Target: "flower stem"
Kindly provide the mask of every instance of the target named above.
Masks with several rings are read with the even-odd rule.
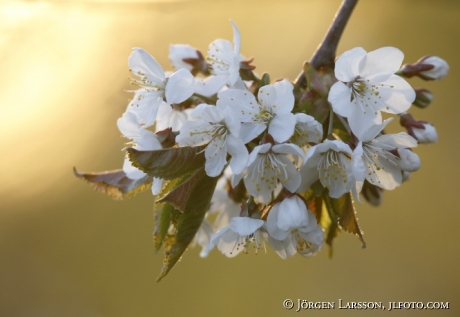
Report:
[[[329,119],[328,128],[328,132],[327,136],[329,136],[332,132],[333,128],[334,114],[332,107],[330,107]]]
[[[340,39],[347,22],[358,0],[343,0],[343,1],[328,30],[323,40],[314,53],[309,62],[315,69],[319,69],[320,67],[325,66],[333,68],[336,50]],[[304,72],[302,71],[294,82],[301,87],[306,87],[306,78]]]

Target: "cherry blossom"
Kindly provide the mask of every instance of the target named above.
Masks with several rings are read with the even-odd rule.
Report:
[[[140,48],[134,48],[128,60],[130,71],[141,79],[131,79],[132,84],[141,87],[135,91],[134,97],[129,104],[127,111],[135,113],[140,123],[148,126],[152,125],[155,121],[159,107],[164,99],[168,104],[173,104],[182,102],[191,96],[194,91],[194,77],[187,69],[183,68],[180,69],[168,77],[166,77],[165,73],[159,63],[150,55],[144,50]]]
[[[242,137],[245,143],[249,142],[263,132],[268,126],[268,132],[273,138],[277,142],[281,143],[286,141],[293,135],[296,124],[296,116],[291,112],[294,106],[293,86],[288,80],[283,80],[270,85],[263,86],[259,89],[257,101],[249,91],[238,89],[230,89],[220,92],[218,95],[217,107],[224,109],[228,109],[232,115],[242,122]]]
[[[417,141],[412,137],[405,133],[379,135],[380,131],[393,119],[391,118],[384,121],[382,124],[374,126],[357,136],[360,141],[355,150],[355,156],[364,167],[365,171],[360,180],[366,179],[373,185],[390,190],[398,186],[402,183],[402,172],[406,171],[410,172],[419,169],[420,163],[417,155],[407,148],[417,147]]]
[[[373,125],[382,123],[382,117],[380,111],[397,114],[407,111],[415,99],[414,89],[402,78],[394,74],[399,68],[404,57],[401,51],[392,47],[384,47],[368,53],[363,48],[357,47],[344,53],[337,59],[335,67],[335,75],[338,80],[331,88],[328,99],[332,106],[335,113],[347,118],[353,133],[358,134]]]
[[[248,247],[250,242],[254,243],[256,251],[261,247],[265,248],[262,234],[259,229],[264,225],[264,221],[260,219],[255,219],[248,217],[234,217],[230,219],[230,224],[220,230],[211,237],[211,249],[215,244],[220,251],[228,257],[232,257],[235,256],[241,252],[248,253]]]
[[[305,192],[313,183],[319,179],[322,185],[329,189],[329,195],[333,198],[338,198],[351,190],[355,182],[354,171],[352,163],[353,152],[349,146],[342,141],[334,140],[325,140],[324,143],[319,144],[310,148],[305,159],[305,164],[301,167],[300,172],[302,176],[302,182],[297,192]]]
[[[240,122],[217,107],[205,104],[199,104],[191,114],[198,119],[197,120],[185,122],[180,131],[180,133],[176,138],[176,142],[182,146],[196,146],[208,143],[205,152],[206,162],[205,167],[206,173],[211,177],[217,176],[221,173],[225,166],[227,153],[231,155],[230,165],[234,173],[241,173],[246,166],[248,158],[248,152],[242,140],[238,138],[240,127]]]
[[[289,256],[293,256],[296,252],[304,256],[309,257],[313,255],[318,251],[322,244],[324,239],[324,235],[322,230],[318,225],[315,217],[310,210],[308,210],[303,200],[295,195],[285,199],[280,203],[275,204],[270,211],[267,219],[267,223],[266,227],[269,235],[268,241],[276,251],[283,259]]]
[[[247,191],[260,202],[264,203],[269,201],[271,193],[276,189],[279,180],[285,188],[292,192],[296,191],[300,184],[301,179],[300,175],[295,166],[287,155],[296,156],[303,159],[304,156],[302,150],[294,144],[282,144],[272,145],[270,142],[254,147],[249,157],[248,165],[244,181]],[[244,176],[241,174],[231,181],[235,183]]]

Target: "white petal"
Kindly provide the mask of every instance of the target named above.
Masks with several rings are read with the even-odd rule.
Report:
[[[335,75],[338,80],[345,82],[350,82],[354,80],[359,74],[359,66],[362,59],[366,56],[366,52],[362,47],[358,47],[351,50],[345,52],[336,60],[335,65]]]
[[[353,157],[352,160],[352,166],[355,180],[358,182],[363,182],[365,178],[366,169],[365,166],[362,155],[363,155],[363,148],[361,140],[356,147],[354,151]],[[361,191],[362,184],[360,184],[361,187],[357,188],[359,193],[360,189]]]
[[[158,150],[162,149],[161,143],[159,141],[154,133],[152,132],[141,128],[141,131],[143,131],[143,134],[138,138],[134,139],[134,142],[136,142],[136,144],[135,148],[138,150],[147,151],[154,150]]]
[[[271,209],[267,218],[266,227],[269,234],[271,238],[278,240],[282,240],[286,239],[289,234],[289,231],[280,229],[278,225],[278,219],[280,212],[280,203],[276,203]]]
[[[324,239],[324,233],[322,229],[316,223],[316,219],[313,217],[312,221],[314,221],[316,225],[313,230],[309,231],[306,233],[301,230],[299,230],[300,234],[305,240],[309,242],[317,245],[321,245],[323,243]]]
[[[369,169],[367,170],[366,179],[372,184],[385,189],[391,190],[398,186],[402,183],[402,177],[401,168],[396,164],[390,161],[391,160],[381,159],[379,161],[381,169],[372,169],[374,170]]]
[[[160,64],[148,53],[144,50],[140,48],[134,48],[130,55],[128,61],[129,66],[133,73],[141,78],[143,76],[140,74],[148,75],[152,75],[160,79],[164,79],[165,75],[163,70]]]
[[[301,182],[298,189],[297,189],[300,194],[308,190],[311,185],[318,180],[319,175],[317,169],[321,156],[316,154],[318,149],[316,145],[309,150],[305,159],[305,164],[300,168]]]
[[[301,181],[301,177],[299,172],[289,158],[284,155],[277,155],[277,157],[284,165],[284,169],[287,175],[282,174],[279,178],[284,187],[293,193],[297,190],[300,185]]]
[[[228,110],[222,112],[224,116],[225,124],[227,128],[233,136],[238,137],[240,133],[241,125],[240,119],[239,121],[237,117],[231,115],[231,114]],[[215,107],[213,108],[215,108],[220,110],[219,108]]]
[[[205,153],[206,161],[205,166],[205,170],[208,176],[213,177],[218,176],[222,171],[227,161],[226,162],[227,151],[226,147],[220,148],[218,143],[210,142],[206,148]]]
[[[398,149],[398,152],[400,156],[401,160],[399,162],[400,169],[407,172],[412,172],[417,171],[420,167],[421,163],[419,158],[417,154],[408,149]]]
[[[240,41],[241,43],[241,37],[240,32],[238,28],[235,23],[231,20],[230,21],[231,25],[232,24],[234,36],[233,38],[234,50],[235,55],[239,56],[241,47]]]
[[[210,247],[213,248],[216,244],[219,250],[228,257],[233,257],[240,253],[244,249],[240,247],[237,247],[237,243],[239,238],[239,235],[233,231],[227,226],[216,233],[212,235],[211,240]]]
[[[417,146],[417,141],[412,137],[406,133],[402,132],[401,133],[395,134],[390,134],[382,135],[376,138],[372,143],[386,149],[392,149],[396,148],[407,147],[411,148]]]
[[[364,111],[355,104],[352,110],[352,114],[348,117],[348,121],[350,126],[350,128],[355,135],[362,135],[373,125],[377,125],[382,123],[382,117],[380,111],[375,111],[372,109],[367,109]]]
[[[146,127],[153,125],[156,119],[159,106],[162,102],[163,95],[163,91],[148,91],[144,89],[140,89],[136,91],[134,96],[125,111],[134,113],[137,117],[140,124],[144,124]]]
[[[257,98],[260,104],[261,105],[269,108],[270,109],[274,105],[278,107],[278,105],[276,105],[277,96],[277,92],[273,85],[267,85],[265,86],[264,86],[259,89]]]
[[[195,93],[202,95],[207,97],[215,94],[224,87],[227,81],[228,77],[226,76],[210,76],[203,80],[196,78],[194,84],[194,89]]]
[[[242,173],[242,172],[246,167],[248,160],[249,156],[248,151],[244,144],[242,140],[231,135],[227,136],[227,151],[232,157],[230,161],[230,165],[233,173],[238,174]]]
[[[211,134],[203,133],[199,132],[205,131],[211,127],[209,123],[202,120],[196,120],[194,121],[186,121],[183,125],[180,131],[179,135],[176,136],[176,142],[181,146],[196,146],[208,143],[212,138]]]
[[[264,221],[259,219],[254,219],[247,217],[236,217],[232,218],[229,225],[232,230],[237,233],[241,236],[247,236],[254,233],[257,230],[264,224]]]
[[[250,165],[255,161],[258,156],[259,153],[266,153],[271,148],[271,144],[267,143],[260,145],[255,147],[250,154],[248,162],[248,165]]]
[[[252,123],[242,123],[241,126],[240,132],[239,134],[242,139],[243,143],[245,144],[251,141],[261,134],[266,128],[266,124]]]
[[[163,101],[159,107],[156,122],[156,131],[160,131],[165,129],[171,127],[173,131],[179,131],[184,123],[185,122],[190,119],[190,114],[193,109],[186,109],[182,111],[178,110],[172,108],[172,106],[164,102]]]
[[[163,179],[159,178],[153,178],[152,190],[152,194],[154,195],[158,195],[161,191],[163,183]]]
[[[177,70],[184,68],[190,71],[194,68],[192,65],[183,61],[183,59],[195,58],[196,59],[198,58],[198,54],[195,48],[194,48],[189,45],[181,44],[170,44],[170,50],[169,59],[173,65],[173,67]]]
[[[169,77],[168,81],[166,85],[165,90],[166,101],[171,104],[180,103],[184,101],[191,96],[194,92],[194,77],[186,68],[181,68]]]
[[[364,142],[368,142],[373,140],[393,119],[392,117],[387,119],[381,124],[379,124],[373,125],[366,130],[362,131],[360,131],[362,135],[356,135],[360,141]]]
[[[272,246],[275,251],[282,259],[286,259],[287,256],[286,251],[286,240],[277,240],[272,237],[269,235],[267,240],[270,245]]]
[[[424,144],[428,144],[437,142],[438,138],[437,132],[435,127],[432,125],[428,123],[424,123],[423,126],[424,124],[425,129],[416,128],[412,128],[413,132],[419,143]]]
[[[268,127],[268,131],[272,136],[274,140],[280,143],[287,141],[293,134],[294,132],[296,120],[295,115],[291,113],[286,113],[288,114],[277,115],[272,119]]]
[[[140,179],[146,176],[147,174],[135,167],[134,167],[128,157],[126,155],[123,166],[123,170],[128,178],[135,180]]]
[[[298,156],[304,160],[304,156],[303,152],[297,145],[289,143],[285,143],[283,144],[277,144],[272,146],[272,151],[276,153],[278,153],[289,154]]]
[[[259,112],[259,106],[253,94],[246,90],[236,89],[229,89],[225,91],[219,92],[218,96],[217,107],[223,110],[227,109],[236,117],[242,122],[253,122],[253,116]]]
[[[140,126],[138,122],[137,117],[134,113],[130,112],[125,112],[122,117],[117,120],[117,124],[118,128],[125,138],[133,139],[139,136],[139,132]]]
[[[350,89],[344,83],[340,82],[335,82],[337,83],[333,84],[329,92],[328,99],[332,106],[334,112],[344,117],[348,117],[352,115],[352,110],[355,106],[351,101],[351,93]]]
[[[414,90],[409,83],[399,76],[395,75],[391,75],[384,83],[383,81],[384,86],[379,87],[379,95],[383,104],[386,106],[380,110],[394,114],[398,114],[404,112],[408,110],[415,99],[416,95]]]
[[[195,236],[196,243],[198,243],[202,248],[201,252],[200,253],[200,257],[207,257],[210,251],[213,249],[214,245],[211,245],[210,240],[211,242],[211,236],[213,235],[214,231],[214,230],[211,224],[205,219],[204,219],[196,235]]]
[[[277,220],[277,225],[281,230],[285,231],[289,231],[295,228],[304,227],[308,225],[310,220],[307,212],[307,208],[304,202],[298,196],[294,196],[283,200],[280,204],[280,209]],[[311,220],[316,223],[316,218]]]
[[[403,52],[396,48],[392,47],[384,47],[368,53],[360,71],[360,76],[371,81],[381,82],[387,79],[391,75],[395,73],[400,67],[404,56]]]
[[[277,115],[286,114],[290,113],[294,106],[294,100],[293,87],[292,83],[284,79],[273,84],[274,89],[276,93],[276,98],[271,106],[273,110]]]

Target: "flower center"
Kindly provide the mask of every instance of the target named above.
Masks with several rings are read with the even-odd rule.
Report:
[[[255,114],[254,117],[257,122],[261,124],[267,124],[267,126],[274,117],[275,115],[271,107],[259,105],[259,113]]]
[[[319,178],[323,186],[324,186],[330,189],[333,183],[341,182],[346,183],[348,182],[346,166],[343,162],[341,155],[345,156],[348,160],[352,160],[347,154],[342,152],[337,152],[333,150],[329,150],[326,152],[321,154],[322,156],[318,165],[317,169],[319,173]]]
[[[372,184],[381,183],[376,172],[380,170],[384,170],[383,162],[389,162],[397,167],[398,163],[396,162],[400,159],[388,150],[377,146],[375,146],[370,143],[363,143],[363,156],[367,172],[366,177]]]
[[[377,105],[382,103],[379,89],[384,88],[395,88],[391,85],[379,84],[371,84],[370,80],[366,80],[358,76],[354,81],[347,83],[351,93],[350,101],[362,109],[364,114],[368,111],[372,111],[376,114],[381,107]],[[389,110],[388,105],[385,109]]]
[[[258,154],[262,157],[256,161],[257,166],[253,170],[253,175],[251,175],[251,180],[255,183],[257,191],[261,191],[262,184],[264,184],[263,187],[269,190],[273,190],[276,186],[277,180],[283,178],[284,183],[288,181],[288,174],[286,170],[287,165],[282,162],[277,156],[277,155],[271,152],[268,152],[264,154]]]

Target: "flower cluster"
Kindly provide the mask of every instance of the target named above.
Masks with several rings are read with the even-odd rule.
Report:
[[[267,243],[283,258],[297,254],[308,257],[316,253],[325,241],[325,234],[333,238],[338,228],[358,235],[364,244],[355,216],[352,200],[365,200],[374,205],[380,204],[383,190],[391,190],[401,185],[409,174],[419,169],[421,160],[412,150],[420,143],[431,143],[437,140],[436,130],[431,123],[416,120],[407,112],[413,104],[424,108],[431,102],[432,94],[424,88],[414,89],[403,77],[417,76],[428,79],[439,79],[446,75],[448,67],[446,62],[437,57],[425,57],[416,64],[401,66],[404,55],[398,48],[385,47],[369,52],[360,47],[345,52],[336,59],[334,68],[305,66],[306,86],[283,79],[271,82],[267,73],[259,77],[253,70],[252,59],[247,60],[241,54],[240,33],[235,23],[231,22],[234,33],[233,43],[220,39],[210,43],[206,59],[199,50],[187,45],[171,45],[169,58],[176,71],[166,73],[158,62],[142,48],[134,48],[127,62],[133,75],[130,83],[138,87],[124,114],[118,121],[119,130],[129,141],[123,172],[131,188],[152,183],[152,193],[160,196],[160,219],[155,236],[159,246],[163,243],[172,252],[171,246],[179,242],[186,247],[191,239],[179,241],[180,233],[191,229],[196,242],[202,246],[201,256],[206,256],[215,246],[229,257],[248,251],[249,246],[266,251]],[[394,118],[396,114],[408,133],[386,134],[384,129]]]

